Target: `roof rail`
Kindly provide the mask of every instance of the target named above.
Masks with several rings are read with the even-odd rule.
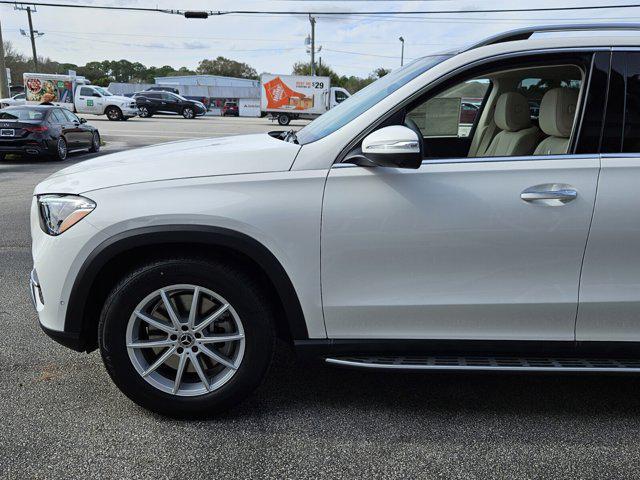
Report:
[[[577,24],[547,25],[522,28],[506,32],[489,37],[465,49],[464,51],[470,50],[484,46],[505,42],[530,39],[529,38],[536,33],[545,32],[588,31],[607,30],[640,30],[640,24],[634,23],[602,23],[598,24],[592,23],[586,24]]]

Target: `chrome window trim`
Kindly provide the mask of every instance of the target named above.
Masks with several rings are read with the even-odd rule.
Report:
[[[628,152],[626,153],[623,152],[619,153],[611,153],[601,154],[601,158],[640,158],[640,152]]]
[[[467,157],[443,159],[426,159],[422,161],[421,166],[430,165],[455,164],[490,163],[519,162],[529,161],[568,160],[591,159],[602,156],[596,152],[591,154],[570,154],[542,155],[491,157]],[[370,168],[394,168],[392,167],[362,167],[358,165],[349,163],[336,163],[331,168],[349,168],[353,167]],[[631,155],[611,154],[612,156],[623,157],[628,157]],[[640,157],[640,152],[634,156]]]
[[[397,109],[402,108],[430,90],[447,81],[451,78],[465,71],[494,61],[527,55],[537,55],[558,53],[579,52],[583,52],[594,53],[598,51],[612,51],[612,46],[582,46],[580,47],[564,47],[544,48],[529,50],[525,49],[484,57],[450,71],[424,86],[391,108],[363,130],[344,146],[334,161],[334,165],[342,162],[352,149],[385,120],[391,116]],[[459,53],[450,57],[455,58]]]

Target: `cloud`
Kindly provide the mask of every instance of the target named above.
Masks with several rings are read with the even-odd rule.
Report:
[[[189,41],[187,42],[183,42],[182,46],[186,49],[192,50],[196,50],[209,49],[211,45],[196,41]]]

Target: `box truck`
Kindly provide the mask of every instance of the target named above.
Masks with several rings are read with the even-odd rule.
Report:
[[[25,73],[23,77],[25,88],[27,104],[38,104],[49,103],[63,107],[80,114],[106,115],[109,120],[126,120],[139,114],[135,99],[114,95],[104,88],[88,84],[84,78],[71,75],[43,74],[39,73]]]
[[[330,77],[286,75],[261,74],[261,112],[277,120],[280,125],[288,125],[292,119],[313,119],[350,97],[349,92],[343,88],[330,86]]]

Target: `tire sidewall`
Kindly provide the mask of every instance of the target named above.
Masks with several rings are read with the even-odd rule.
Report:
[[[290,118],[286,115],[281,115],[279,116],[278,117],[278,123],[283,126],[285,126],[289,125],[290,121]]]
[[[117,121],[122,119],[122,114],[121,110],[117,107],[112,106],[107,108],[106,112],[105,112],[108,119],[112,121]],[[112,113],[115,112],[115,114]]]
[[[54,155],[53,158],[58,161],[65,161],[68,156],[68,144],[63,136],[60,136],[56,142],[56,147],[55,145],[56,150]],[[60,154],[59,145],[63,141],[65,145],[65,152],[64,156]]]
[[[90,148],[89,151],[90,152],[94,153],[99,151],[100,149],[100,136],[98,132],[94,130],[92,138],[92,143]]]
[[[219,265],[207,263],[204,267],[198,262],[185,260],[163,262],[138,271],[117,287],[106,302],[101,315],[99,330],[99,343],[103,359],[111,377],[120,389],[135,402],[159,413],[177,417],[212,414],[230,407],[238,403],[260,384],[269,366],[273,350],[274,336],[269,313],[259,295],[250,288],[246,288],[244,279],[232,270]],[[240,318],[245,332],[245,350],[241,365],[231,379],[217,390],[197,397],[182,397],[168,394],[155,388],[140,376],[130,361],[125,343],[125,333],[130,316],[140,301],[154,291],[166,286],[185,283],[203,286],[223,296],[235,310]]]

